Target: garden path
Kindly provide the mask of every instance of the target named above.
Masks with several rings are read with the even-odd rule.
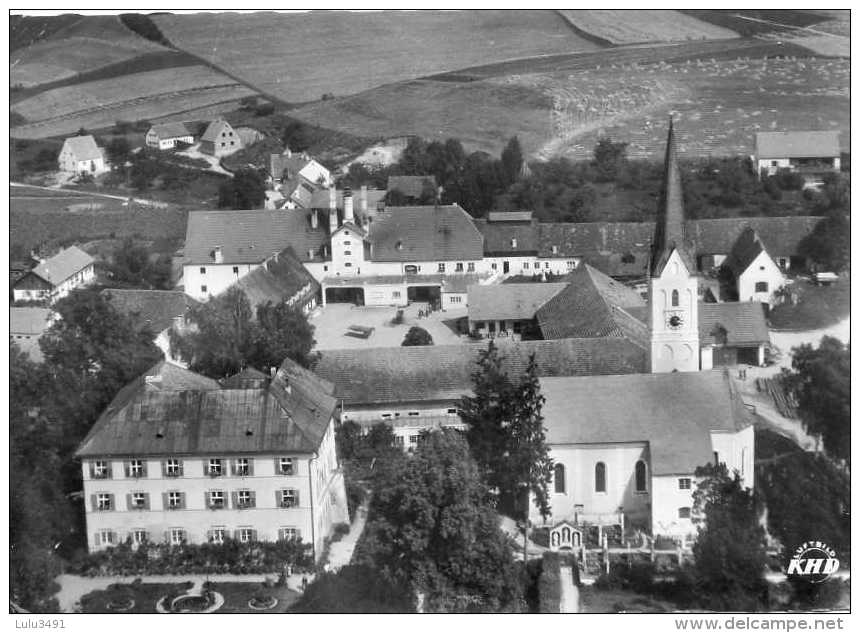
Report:
[[[571,566],[562,566],[560,569],[560,579],[559,579],[561,591],[560,610],[561,613],[579,613],[579,588],[574,584],[572,570]]]
[[[340,541],[332,543],[329,553],[329,562],[330,570],[335,572],[342,567],[349,564],[358,541],[366,525],[369,498],[368,496],[356,510],[356,514],[349,532]]]

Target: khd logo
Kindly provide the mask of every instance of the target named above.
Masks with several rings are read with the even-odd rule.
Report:
[[[787,575],[795,575],[814,583],[820,583],[826,580],[839,569],[839,561],[836,557],[835,551],[824,543],[819,541],[805,542],[797,548],[788,566]]]

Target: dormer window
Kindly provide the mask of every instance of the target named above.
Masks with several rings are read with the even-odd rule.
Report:
[[[510,242],[511,248],[517,248],[517,239],[515,238],[511,238]]]
[[[552,251],[553,255],[557,255],[558,253],[558,247],[557,245],[553,245],[552,247]]]

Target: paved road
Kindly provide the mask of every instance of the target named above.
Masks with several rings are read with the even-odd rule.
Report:
[[[561,590],[560,613],[579,613],[579,592],[578,587],[574,584],[572,570],[570,566],[562,566],[560,569],[560,582]]]

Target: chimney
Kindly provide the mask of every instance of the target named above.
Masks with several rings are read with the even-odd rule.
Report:
[[[311,212],[311,228],[313,229],[317,229],[319,224],[318,216],[318,212],[315,208]]]
[[[343,195],[344,215],[344,223],[349,222],[354,223],[353,205],[353,201],[351,189],[348,187],[344,189]]]
[[[286,147],[283,153],[283,156],[290,158],[292,155],[292,153],[288,146]]]
[[[363,217],[367,218],[368,206],[368,189],[366,185],[362,185],[360,192],[360,211]]]
[[[329,209],[336,209],[336,189],[333,187],[329,187]]]
[[[219,245],[214,247],[213,255],[215,263],[223,263],[223,255],[222,246]]]
[[[337,231],[338,225],[338,216],[336,208],[332,207],[329,211],[329,221],[330,235]]]

